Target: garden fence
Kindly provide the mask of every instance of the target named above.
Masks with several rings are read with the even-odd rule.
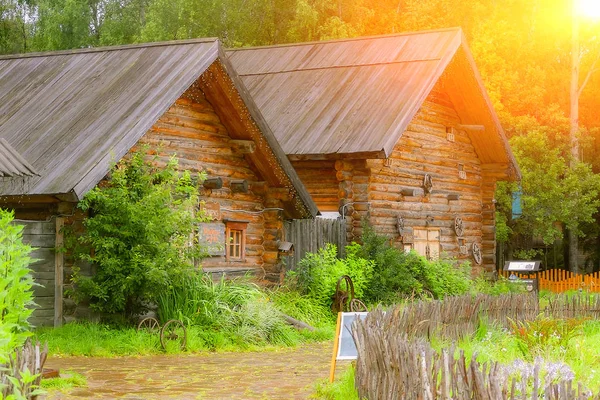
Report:
[[[513,273],[520,278],[538,278],[539,289],[545,289],[557,293],[561,293],[580,289],[595,293],[600,293],[600,272],[585,274],[577,274],[569,271],[557,269],[552,269],[528,274]],[[507,278],[511,275],[511,271],[500,271],[499,274]]]
[[[475,332],[482,317],[490,322],[507,327],[514,321],[534,320],[540,314],[553,318],[600,317],[600,295],[556,295],[549,298],[540,309],[537,295],[528,293],[497,296],[486,295],[451,297],[443,301],[424,302],[420,301],[401,305],[385,313],[380,309],[370,312],[364,321],[357,320],[353,326],[353,336],[357,345],[358,355],[355,382],[361,398],[384,400],[389,399],[426,400],[449,399],[482,399],[499,400],[539,398],[556,400],[569,399],[597,399],[579,385],[573,386],[572,381],[551,379],[547,382],[540,378],[540,366],[534,367],[531,374],[520,374],[521,378],[513,380],[509,368],[496,363],[478,364],[474,356],[468,366],[463,353],[459,358],[454,358],[454,349],[444,350],[440,353],[435,352],[423,339],[435,336],[455,340]]]
[[[533,399],[564,400],[599,399],[594,397],[579,384],[574,386],[571,380],[554,380],[549,373],[541,377],[541,367],[538,363],[533,366],[533,373],[529,374],[503,366],[495,362],[479,364],[474,354],[469,364],[463,352],[456,359],[454,347],[437,352],[425,341],[409,341],[407,337],[395,335],[391,330],[382,329],[381,323],[386,317],[378,310],[364,321],[357,320],[353,329],[353,336],[356,342],[359,356],[356,364],[355,383],[360,398],[383,400],[502,400]]]
[[[34,345],[29,337],[23,346],[17,349],[9,355],[9,361],[5,364],[0,364],[0,398],[4,399],[15,393],[21,393],[24,399],[30,399],[34,397],[33,393],[36,387],[39,387],[42,378],[41,374],[48,354],[48,347],[46,343],[42,349],[39,342]],[[30,376],[37,375],[33,381],[27,379],[26,374]]]

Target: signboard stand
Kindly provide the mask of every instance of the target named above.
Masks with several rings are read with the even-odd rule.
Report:
[[[334,382],[336,363],[337,359],[337,355],[339,347],[339,341],[338,339],[340,334],[341,326],[341,319],[342,313],[338,312],[337,319],[335,336],[334,337],[334,344],[332,358],[330,373],[330,383]]]
[[[357,319],[364,320],[369,312],[342,312],[338,314],[336,328],[336,333],[334,339],[334,347],[333,351],[330,375],[330,382],[333,383],[334,379],[337,360],[356,360],[358,354],[351,331],[353,322]]]

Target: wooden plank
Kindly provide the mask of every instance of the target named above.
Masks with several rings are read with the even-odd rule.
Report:
[[[55,273],[54,284],[55,288],[54,295],[54,327],[58,327],[62,326],[63,314],[63,291],[64,269],[64,253],[58,250],[63,247],[64,235],[63,231],[64,223],[64,217],[57,217],[56,219],[55,260]]]

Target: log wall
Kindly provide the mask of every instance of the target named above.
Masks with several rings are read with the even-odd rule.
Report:
[[[397,243],[412,243],[413,228],[439,228],[441,253],[456,258],[473,260],[470,251],[473,243],[481,244],[483,237],[482,188],[482,171],[481,164],[466,132],[461,130],[454,130],[454,142],[448,141],[446,128],[456,126],[460,120],[449,99],[442,91],[434,90],[428,97],[395,147],[388,160],[371,160],[369,164],[371,168],[371,176],[369,184],[370,222],[378,232],[393,237]],[[463,219],[465,230],[463,237],[469,251],[468,255],[460,254],[458,238],[454,230],[454,220],[457,216]],[[432,177],[433,187],[431,193],[426,194],[423,187],[423,180],[426,173]],[[403,217],[405,227],[402,237],[397,231],[397,217]],[[414,189],[414,195],[403,195],[402,189]],[[463,180],[459,175],[459,163],[467,175]],[[454,200],[448,195],[459,195],[458,200]]]
[[[201,200],[205,201],[215,216],[214,222],[229,220],[247,221],[245,261],[227,261],[224,256],[215,256],[204,259],[202,263],[204,270],[221,273],[229,271],[236,272],[247,270],[260,273],[268,278],[279,279],[278,240],[283,239],[283,220],[281,210],[265,210],[265,208],[282,208],[282,200],[286,197],[276,188],[270,188],[244,156],[244,149],[231,140],[229,133],[198,86],[192,86],[154,125],[139,142],[138,145],[147,145],[155,163],[165,165],[174,154],[179,159],[179,168],[191,171],[192,175],[205,171],[209,178],[220,178],[224,181],[221,189],[202,189],[200,194]],[[234,193],[230,188],[232,180],[247,180],[249,188],[247,193],[240,192]]]
[[[449,98],[440,87],[436,87],[428,97],[387,159],[304,160],[292,162],[302,180],[321,211],[342,210],[346,221],[349,241],[359,239],[361,235],[361,221],[366,218],[378,233],[389,236],[398,247],[412,244],[414,228],[439,228],[441,253],[448,256],[471,261],[475,272],[495,269],[494,189],[496,180],[506,179],[507,165],[482,165],[465,130],[454,129],[454,142],[448,140],[446,128],[459,126],[461,121]],[[469,253],[460,255],[458,238],[454,230],[454,219],[460,216],[464,222],[465,231],[462,237]],[[471,251],[473,242],[482,247],[483,263],[479,266],[475,265]],[[425,194],[423,184],[424,174],[429,174],[434,182],[431,194]],[[398,231],[397,225],[398,217],[403,217],[405,228],[401,236]],[[467,175],[463,178],[459,174],[459,164]]]

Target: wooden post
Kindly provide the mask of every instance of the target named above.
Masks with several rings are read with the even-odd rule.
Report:
[[[62,229],[64,225],[64,217],[56,217],[55,248],[55,282],[54,305],[54,327],[58,327],[62,326],[63,312],[63,293],[64,255],[61,249],[63,245],[63,233]]]
[[[339,348],[339,337],[341,329],[341,319],[342,313],[338,312],[336,328],[334,339],[334,344],[331,364],[330,377],[330,383],[334,382],[336,364],[338,348]]]

